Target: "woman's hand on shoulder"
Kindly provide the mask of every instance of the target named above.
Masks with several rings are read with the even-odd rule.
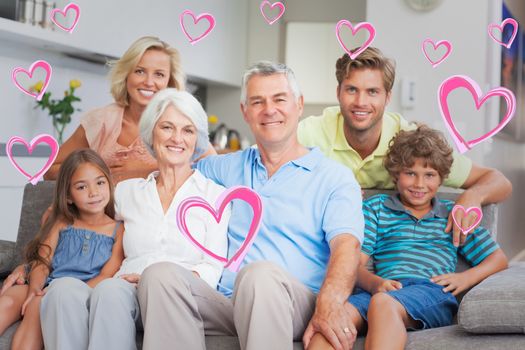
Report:
[[[58,154],[53,164],[48,171],[44,175],[44,180],[56,180],[59,170],[60,166],[67,156],[76,150],[85,148],[89,148],[89,145],[84,128],[80,125],[71,136],[60,146]]]

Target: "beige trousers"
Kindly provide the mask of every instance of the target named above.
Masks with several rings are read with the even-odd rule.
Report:
[[[247,265],[237,275],[233,297],[228,299],[187,270],[173,263],[158,263],[147,268],[142,275],[138,288],[138,297],[144,329],[143,349],[189,349],[205,350],[204,335],[238,335],[242,350],[292,349],[294,340],[300,340],[314,310],[316,295],[305,286],[278,266],[269,262],[262,261]]]

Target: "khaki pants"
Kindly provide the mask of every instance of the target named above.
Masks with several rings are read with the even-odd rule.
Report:
[[[138,296],[144,328],[143,350],[182,349],[205,349],[204,335],[238,335],[242,350],[273,349],[292,349],[294,340],[300,340],[315,308],[315,294],[281,268],[270,262],[261,261],[247,265],[238,273],[235,283],[235,290],[232,299],[228,299],[187,270],[173,263],[158,263],[147,268],[142,275],[138,290]]]

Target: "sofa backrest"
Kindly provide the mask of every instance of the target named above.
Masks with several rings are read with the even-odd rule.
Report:
[[[39,229],[42,215],[52,202],[54,185],[54,181],[39,182],[37,185],[28,184],[25,186],[18,234],[15,249],[15,257],[12,263],[11,269],[19,264],[23,259],[23,251],[28,242],[35,236]],[[483,216],[482,225],[489,229],[495,240],[497,233],[497,205],[492,204],[483,207]],[[455,200],[459,193],[447,191],[438,194],[439,198]],[[380,193],[394,194],[394,191],[384,190],[365,190],[365,197]],[[458,271],[462,271],[469,266],[462,260],[458,265]]]

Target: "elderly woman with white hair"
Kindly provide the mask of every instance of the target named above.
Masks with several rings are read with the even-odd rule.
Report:
[[[51,349],[136,349],[135,338],[135,323],[140,324],[140,314],[136,287],[145,268],[157,263],[177,266],[181,272],[204,286],[215,289],[223,269],[222,264],[195,248],[180,232],[177,225],[176,210],[181,201],[192,196],[198,196],[213,204],[225,189],[191,168],[192,161],[199,157],[208,147],[207,116],[198,101],[189,93],[172,89],[166,89],[157,93],[145,109],[140,122],[140,134],[144,143],[158,163],[159,170],[152,173],[145,179],[141,178],[131,179],[120,182],[115,189],[116,217],[124,222],[125,232],[123,241],[125,258],[120,269],[114,278],[105,280],[92,289],[78,280],[68,279],[54,281],[43,299],[41,310],[45,347]],[[186,222],[194,237],[217,255],[227,255],[227,229],[230,213],[229,207],[218,224],[206,210],[190,209],[186,218]]]

